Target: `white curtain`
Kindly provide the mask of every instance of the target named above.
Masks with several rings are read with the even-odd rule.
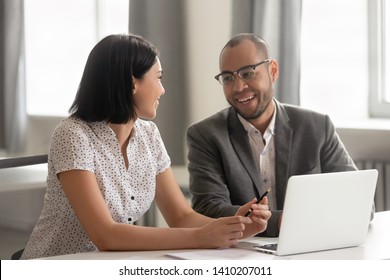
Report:
[[[2,148],[9,154],[16,155],[24,152],[26,141],[26,128],[27,118],[26,114],[25,75],[24,40],[23,0],[1,0],[1,37],[1,56],[0,60],[1,73],[1,85],[0,98],[1,102],[0,109],[1,122],[0,129],[0,148]]]
[[[183,165],[185,160],[184,150],[177,147],[183,147],[183,140],[185,136],[188,115],[186,105],[186,93],[187,91],[185,77],[186,62],[185,55],[185,14],[184,9],[185,1],[179,0],[166,0],[162,1],[148,0],[130,0],[129,5],[129,32],[141,35],[156,45],[161,53],[160,57],[164,71],[163,78],[163,83],[167,94],[163,97],[164,101],[160,103],[157,116],[154,121],[158,125],[166,146],[171,158],[173,165]]]
[[[245,0],[233,1],[233,15],[232,34],[234,35],[238,33],[245,32],[255,33],[263,38],[269,43],[271,51],[271,56],[279,62],[280,74],[275,93],[277,99],[282,102],[299,105],[300,60],[300,41],[301,19],[302,0]]]

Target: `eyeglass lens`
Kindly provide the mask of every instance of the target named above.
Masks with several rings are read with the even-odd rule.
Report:
[[[240,78],[245,81],[247,81],[251,80],[255,78],[255,71],[252,66],[247,68],[244,68],[239,70],[237,73]],[[219,76],[219,82],[223,85],[227,85],[233,82],[235,78],[233,73],[224,73]]]
[[[229,85],[235,80],[235,76],[233,75],[237,74],[242,80],[247,81],[253,80],[256,76],[255,68],[264,63],[269,62],[269,58],[259,63],[254,65],[250,65],[242,68],[235,72],[223,73],[219,75],[216,77],[220,83],[221,85],[225,86]]]

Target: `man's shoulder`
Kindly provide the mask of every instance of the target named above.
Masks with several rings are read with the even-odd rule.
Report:
[[[281,111],[284,111],[287,115],[289,120],[292,121],[297,120],[302,121],[306,121],[311,122],[316,121],[320,119],[323,119],[328,118],[326,114],[307,108],[296,105],[294,105],[283,103],[284,104],[280,104]]]
[[[287,126],[295,131],[295,133],[303,133],[307,135],[311,133],[319,135],[326,132],[329,129],[334,126],[329,116],[323,113],[310,109],[294,105],[286,104],[282,104],[279,108],[280,112],[275,124],[278,128],[282,127]]]

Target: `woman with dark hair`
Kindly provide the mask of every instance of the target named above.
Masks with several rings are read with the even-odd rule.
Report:
[[[170,164],[170,160],[156,125],[150,121],[155,117],[160,98],[165,92],[161,83],[162,69],[156,47],[141,37],[134,35],[111,35],[100,41],[93,49],[88,58],[76,97],[70,109],[70,116],[62,121],[56,128],[53,134],[49,152],[47,188],[43,210],[22,256],[26,259],[98,250],[144,250],[198,248],[221,248],[234,246],[241,238],[252,236],[265,230],[270,216],[266,198],[258,205],[252,200],[239,209],[236,216],[214,219],[196,213],[188,204],[175,180]],[[158,228],[139,226],[134,224],[150,207],[154,199],[170,228]],[[252,208],[252,214],[249,218],[243,215]]]

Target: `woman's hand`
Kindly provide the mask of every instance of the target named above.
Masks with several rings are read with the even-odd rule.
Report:
[[[251,209],[251,213],[249,216],[253,222],[253,223],[247,226],[243,237],[249,237],[257,234],[262,232],[266,230],[268,224],[268,220],[269,220],[271,216],[271,212],[269,210],[267,197],[264,197],[260,203],[256,203],[256,199],[255,198],[251,201],[240,207],[236,213],[236,216],[242,216],[246,214]]]
[[[233,216],[231,217],[227,217],[219,218],[210,222],[204,226],[196,230],[195,233],[196,237],[199,241],[198,248],[225,248],[234,247],[238,242],[244,235],[244,231],[247,224],[253,224],[252,219],[248,217],[238,216]]]

